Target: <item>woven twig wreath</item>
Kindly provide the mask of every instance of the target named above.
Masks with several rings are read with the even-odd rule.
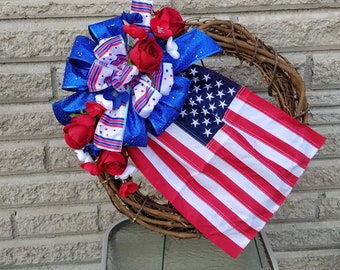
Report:
[[[205,32],[215,40],[223,49],[222,55],[237,57],[242,61],[255,66],[261,73],[268,86],[268,92],[269,96],[273,97],[277,106],[290,115],[294,117],[304,124],[307,124],[307,118],[308,106],[305,94],[305,86],[301,77],[293,66],[273,48],[264,44],[262,41],[252,34],[243,26],[227,20],[210,20],[206,21],[195,21],[187,22],[187,29],[195,27]],[[144,195],[138,191],[126,197],[120,197],[119,192],[119,185],[118,181],[114,181],[114,177],[105,173],[98,178],[106,190],[112,202],[117,209],[133,221],[148,229],[167,235],[174,236],[180,238],[194,238],[200,235],[198,231],[170,204],[161,204],[156,202],[146,195]]]

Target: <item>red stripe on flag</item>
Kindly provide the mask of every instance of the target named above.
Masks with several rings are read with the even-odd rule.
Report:
[[[283,155],[297,163],[301,168],[306,168],[310,160],[308,157],[289,144],[281,140],[264,129],[258,126],[252,122],[246,119],[234,112],[228,109],[226,121],[237,127],[242,130],[259,140],[268,145],[279,152]]]
[[[231,127],[226,125],[222,127],[223,131],[231,137],[256,160],[260,161],[262,164],[268,168],[280,178],[280,179],[291,187],[293,187],[298,179],[298,177],[293,174],[289,171],[282,167],[274,161],[269,159],[264,156],[259,152],[241,135],[234,129]],[[278,193],[273,190],[269,192],[278,197],[277,199],[282,203],[285,197],[280,193]],[[266,181],[268,180],[263,180]]]
[[[199,156],[193,151],[184,145],[170,134],[165,131],[159,136],[156,138],[163,143],[178,155],[184,160],[198,171],[203,173],[213,180],[230,193],[245,206],[255,215],[265,221],[267,221],[271,218],[273,214],[241,188],[233,181],[221,172],[219,169],[208,163]]]
[[[267,115],[269,117],[283,125],[287,128],[301,137],[315,147],[319,149],[324,143],[326,138],[322,136],[312,129],[306,127],[306,125],[293,118],[278,108],[274,106],[268,106],[269,102],[260,97],[244,86],[237,94],[237,98],[249,104],[253,107]]]
[[[208,220],[184,198],[172,187],[159,171],[156,167],[140,149],[136,147],[129,147],[128,150],[129,154],[135,163],[137,167],[142,168],[141,173],[152,183],[154,187],[166,197],[176,208],[179,211],[202,233],[220,248],[235,259],[241,252],[244,249],[241,247],[224,234],[217,230],[212,223]],[[161,156],[166,157],[166,161],[169,166],[178,165],[177,161],[163,149],[159,147],[156,152],[163,154]],[[158,181],[152,181],[156,179]]]
[[[239,172],[243,175],[251,182],[267,195],[274,202],[279,205],[283,203],[286,197],[282,194],[265,179],[248,166],[241,160],[236,157],[230,152],[215,140],[212,140],[208,147],[215,151],[216,155],[225,160],[233,167]],[[271,218],[272,214],[271,215],[269,218]],[[266,220],[267,221],[270,219]]]
[[[211,206],[217,213],[233,227],[244,235],[250,239],[254,237],[258,232],[258,231],[251,227],[244,221],[232,211],[227,207],[212,194],[199,184],[195,178],[191,176],[190,172],[183,166],[157,143],[150,139],[149,141],[149,145],[153,151],[155,151],[158,155],[168,166],[176,175],[180,179],[203,201],[207,204]]]

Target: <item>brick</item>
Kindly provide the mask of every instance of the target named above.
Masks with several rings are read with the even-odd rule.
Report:
[[[254,1],[250,0],[241,0],[243,1],[235,0],[228,1],[210,0],[204,1],[204,2],[188,0],[174,0],[173,3],[174,7],[180,10],[185,13],[204,13],[202,14],[211,13],[231,12],[244,11],[262,11],[267,10],[288,9],[292,9],[301,8],[301,5],[308,6],[313,6],[317,7],[321,6],[325,7],[329,6],[333,6],[334,1],[328,0],[316,0],[312,2],[315,5],[309,5],[312,3],[307,1],[301,0],[291,0],[287,1],[283,0],[272,1],[268,0],[258,0]]]
[[[0,239],[8,239],[12,238],[12,228],[11,215],[14,213],[11,213],[7,210],[0,210]]]
[[[96,204],[92,205],[82,205],[60,206],[55,206],[32,208],[18,209],[15,218],[17,225],[17,232],[20,237],[45,236],[78,233],[94,233],[98,231],[98,217]]]
[[[51,140],[47,148],[47,150],[49,157],[49,168],[54,171],[77,170],[81,170],[80,165],[81,164],[76,155],[74,151],[69,147],[68,146],[63,139],[54,139],[56,140]]]
[[[328,107],[313,107],[315,108],[310,108],[310,112],[309,123],[312,125],[331,125],[340,124],[340,108]]]
[[[324,249],[320,250],[297,251],[291,252],[275,252],[275,257],[277,258],[280,270],[299,270],[303,269],[314,270],[321,270],[340,269],[340,254],[338,249],[329,249],[323,250]]]
[[[282,220],[286,221],[291,220],[316,219],[318,200],[318,192],[295,192],[293,191],[288,197],[284,203],[274,215],[272,220],[275,221]]]
[[[271,243],[273,250],[278,251],[299,250],[308,249],[327,248],[331,248],[337,246],[340,240],[340,221],[334,221],[328,220],[326,221],[312,222],[290,223],[270,223],[266,225],[266,232]]]
[[[48,64],[40,63],[32,63],[10,64],[0,64],[0,97],[2,103],[16,103],[21,102],[42,101],[46,101],[52,98],[51,76],[50,72],[50,68]]]
[[[319,217],[322,218],[339,218],[340,216],[340,191],[338,190],[333,190],[329,191],[321,192],[320,201],[319,206],[318,204],[319,212]]]
[[[21,20],[7,21],[3,21],[0,26],[0,38],[2,41],[3,46],[0,47],[0,52],[1,58],[5,60],[9,58],[17,57],[21,58],[44,57],[64,57],[68,55],[74,40],[77,35],[88,35],[87,25],[95,22],[99,19],[92,18],[78,19],[70,19],[65,22],[65,20],[47,19],[42,22],[38,20],[28,20],[23,24]]]
[[[306,170],[297,183],[296,189],[332,189],[336,186],[340,186],[340,179],[339,177],[340,173],[340,169],[339,165],[340,161],[339,159],[332,159],[328,160],[322,159],[317,160],[312,160],[310,164]]]
[[[71,236],[73,235],[49,238],[22,239],[2,241],[0,243],[0,267],[7,266],[23,268],[27,266],[36,267],[46,264],[54,264],[77,263],[82,262],[83,264],[88,263],[99,263],[101,256],[102,238],[101,234],[91,234],[89,235],[79,235]]]
[[[60,99],[70,95],[74,92],[62,90],[62,84],[64,76],[65,68],[65,61],[61,62],[55,63],[53,67],[55,71],[55,81],[56,83],[55,88],[56,86],[55,92],[59,100]]]
[[[16,176],[0,177],[0,206],[5,208],[52,205],[56,205],[65,204],[69,205],[83,203],[108,202],[108,197],[104,189],[99,182],[97,178],[90,175],[86,172],[80,172],[78,173],[73,173],[45,174]]]
[[[0,133],[0,137],[2,140],[11,139],[11,140],[27,138],[31,139],[38,138],[54,137],[56,136],[63,137],[62,126],[57,121],[51,109],[51,104],[36,104],[33,106],[28,104],[26,105],[4,105],[0,107],[0,123],[1,127]]]
[[[314,108],[312,107],[320,106],[324,107],[335,106],[340,106],[340,90],[330,90],[325,89],[321,90],[307,91],[306,95],[309,103],[311,107],[311,112],[313,113]]]
[[[336,51],[331,51],[327,52],[317,53],[313,54],[313,59],[314,63],[312,81],[314,90],[315,89],[330,87],[337,87],[338,90],[340,86],[340,52]]]
[[[269,13],[259,15],[255,13],[251,14],[238,14],[237,16],[238,22],[247,28],[250,32],[254,34],[268,45],[281,50],[287,50],[291,51],[298,50],[304,50],[311,47],[321,48],[323,46],[332,47],[338,47],[340,34],[336,29],[338,28],[340,18],[338,9],[334,9],[333,11],[328,10],[322,11],[314,11],[294,13],[295,12]]]
[[[102,0],[94,2],[75,0],[77,1],[66,0],[55,2],[48,2],[41,0],[30,0],[23,2],[19,0],[6,2],[0,2],[0,13],[2,18],[6,18],[17,17],[21,18],[40,17],[72,17],[101,15],[102,16],[112,16],[112,14],[120,15],[124,11],[129,11],[131,2],[123,0],[115,0],[114,3],[109,0]],[[170,0],[157,0],[155,3],[155,7],[166,6],[170,6]]]
[[[44,145],[42,142],[26,141],[20,141],[16,142],[14,141],[10,142],[3,141],[5,142],[0,142],[0,161],[0,175],[13,174],[17,174],[37,172],[45,172],[44,157],[45,159]]]
[[[329,126],[312,126],[312,128],[327,138],[327,140],[316,156],[318,158],[339,158],[340,156],[340,126],[335,126],[331,125]]]
[[[124,215],[119,212],[114,206],[111,202],[110,203],[102,204],[100,205],[100,209],[99,222],[101,230],[106,231],[113,222],[123,217]]]

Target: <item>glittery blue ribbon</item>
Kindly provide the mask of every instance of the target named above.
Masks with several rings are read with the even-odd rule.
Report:
[[[70,123],[70,115],[84,112],[88,101],[95,101],[95,97],[98,93],[90,93],[87,86],[88,74],[92,64],[96,58],[93,51],[100,40],[117,35],[122,35],[125,39],[126,36],[123,31],[123,22],[120,16],[103,22],[90,25],[89,30],[92,40],[84,36],[77,36],[73,45],[70,55],[67,60],[62,88],[69,91],[74,91],[75,93],[59,101],[55,102],[52,106],[56,117],[59,122],[64,125]],[[146,146],[147,142],[147,129],[157,136],[163,132],[177,117],[184,103],[185,97],[190,85],[190,80],[180,76],[175,76],[174,80],[174,84],[168,96],[163,96],[150,115],[147,119],[142,118],[135,112],[129,101],[129,105],[123,144],[133,146]],[[177,74],[186,69],[194,63],[206,57],[221,51],[221,47],[214,42],[209,36],[197,29],[193,29],[174,40],[178,46],[178,50],[180,54],[180,59],[174,59],[166,53],[164,53],[163,62],[168,62],[173,64],[174,74]],[[125,95],[119,95],[115,97],[114,104],[118,108],[122,102],[125,102],[132,98]],[[109,97],[114,88],[111,87],[98,92]]]

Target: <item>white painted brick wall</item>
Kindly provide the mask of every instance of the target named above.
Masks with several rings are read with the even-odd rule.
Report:
[[[0,206],[0,269],[16,269],[95,270],[100,269],[101,250],[103,233],[112,221],[120,217],[97,180],[79,169],[77,158],[63,141],[61,127],[54,118],[50,103],[70,94],[60,90],[63,74],[64,62],[76,35],[87,34],[87,25],[128,11],[130,2],[125,0],[100,0],[96,1],[72,0],[48,0],[0,1]],[[329,139],[310,165],[287,200],[266,227],[268,235],[281,269],[287,270],[304,269],[340,269],[340,0],[232,0],[228,1],[212,0],[155,0],[156,7],[171,6],[179,9],[185,18],[202,17],[229,19],[242,24],[266,43],[275,47],[296,66],[306,83],[311,112],[309,119],[310,125]],[[256,69],[231,58],[215,57],[205,61],[206,65],[266,96],[265,87]]]

